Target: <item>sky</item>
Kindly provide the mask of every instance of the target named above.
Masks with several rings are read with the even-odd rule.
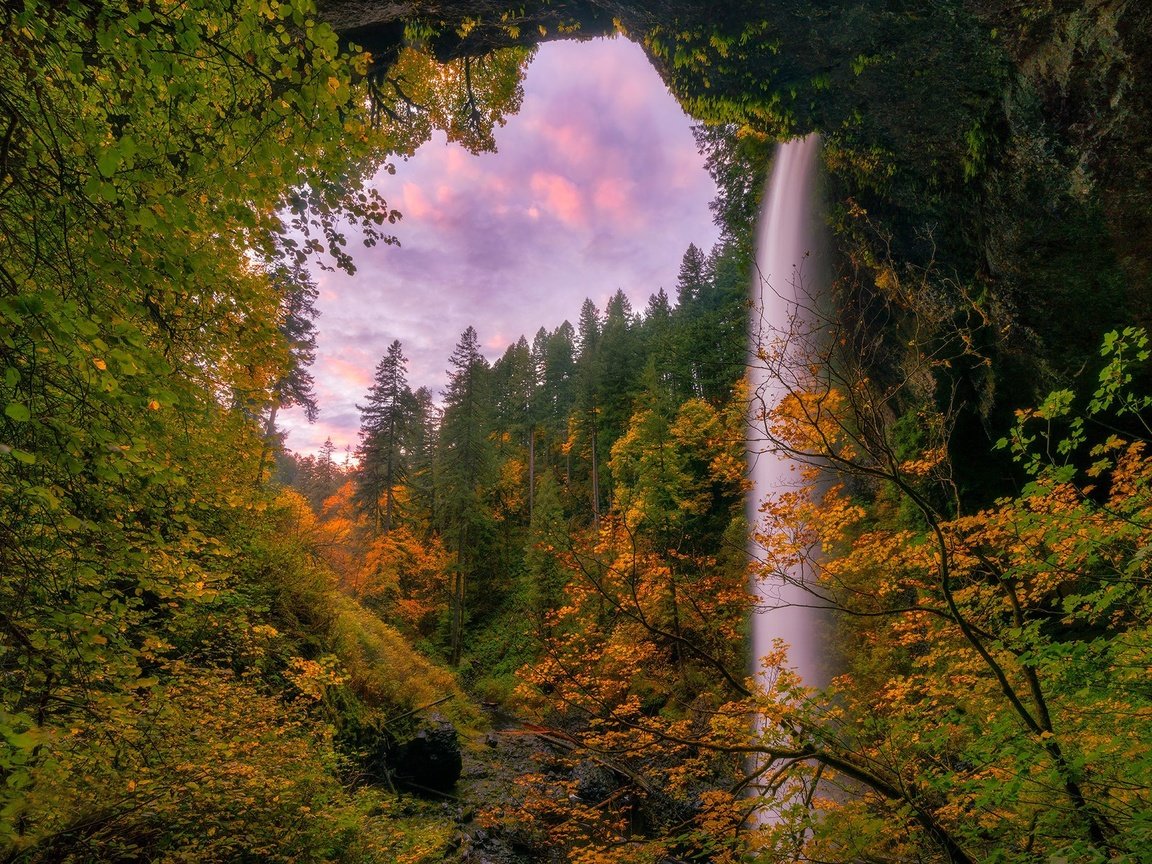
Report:
[[[530,340],[541,325],[550,331],[567,319],[575,325],[583,299],[590,297],[602,311],[608,298],[621,288],[639,312],[661,286],[673,297],[681,257],[690,242],[707,251],[719,236],[707,205],[717,193],[691,136],[691,124],[636,44],[620,39],[544,44],[526,73],[522,110],[496,131],[497,153],[473,155],[438,133],[409,160],[396,162],[395,176],[383,172],[373,181],[390,206],[404,215],[393,230],[402,245],[352,248],[358,272],[314,272],[319,289],[318,350],[313,370],[321,415],[312,425],[297,408],[281,413],[279,423],[288,432],[287,447],[300,454],[316,453],[329,435],[339,451],[356,448],[359,419],[356,402],[364,403],[376,365],[394,338],[403,343],[410,387],[444,387],[449,356],[466,326],[475,326],[488,359],[495,360],[522,334]]]

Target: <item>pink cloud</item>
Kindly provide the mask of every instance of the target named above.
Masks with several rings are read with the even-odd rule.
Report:
[[[373,380],[372,366],[365,364],[361,358],[356,362],[351,362],[335,357],[327,357],[324,361],[324,370],[326,378],[335,380],[341,388],[350,389],[354,388],[359,391],[366,392],[371,385]]]
[[[434,213],[434,209],[419,185],[411,182],[403,183],[401,191],[401,199],[399,208],[406,218],[420,220],[431,217]]]
[[[534,172],[530,184],[533,193],[542,199],[540,203],[547,212],[571,227],[582,227],[586,224],[583,197],[578,187],[570,180],[558,174],[542,172]]]
[[[642,226],[643,222],[635,197],[635,185],[633,181],[616,177],[601,178],[595,182],[592,199],[599,215],[607,216],[623,228],[636,229]]]
[[[567,163],[575,165],[584,165],[593,162],[597,155],[595,141],[588,128],[581,128],[571,125],[542,125],[539,129],[541,136],[546,140],[553,151]]]
[[[443,152],[444,171],[454,179],[460,181],[476,179],[482,172],[478,159],[459,145],[448,144],[444,147]]]
[[[436,186],[436,202],[441,205],[452,205],[457,197],[459,187],[443,182]]]
[[[502,197],[506,197],[515,191],[505,178],[494,173],[487,175],[484,179],[484,187],[487,192],[496,196]]]
[[[394,229],[403,246],[357,250],[357,275],[316,273],[321,293],[320,344],[314,372],[323,414],[317,426],[307,426],[298,408],[281,413],[283,428],[293,430],[289,446],[298,452],[316,452],[328,434],[341,450],[357,441],[359,413],[376,364],[393,337],[404,342],[411,386],[442,386],[456,336],[470,323],[482,332],[485,355],[495,359],[513,338],[575,318],[586,295],[603,307],[610,294],[622,287],[639,309],[650,292],[674,285],[680,259],[689,241],[707,249],[717,236],[706,204],[714,193],[683,115],[637,45],[619,40],[545,44],[528,73],[523,110],[495,133],[500,152],[471,155],[439,133],[410,159],[396,160],[396,175],[378,175],[376,187],[405,217]]]

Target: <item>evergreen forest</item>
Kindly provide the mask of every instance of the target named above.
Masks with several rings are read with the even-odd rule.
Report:
[[[662,0],[411,0],[12,0],[0,13],[0,861],[24,864],[103,862],[310,862],[330,864],[824,864],[1137,864],[1152,860],[1152,325],[1152,7],[1143,0]],[[490,362],[476,321],[445,353],[446,388],[411,380],[403,339],[381,354],[361,399],[355,452],[292,453],[280,412],[322,413],[311,368],[324,335],[317,272],[355,272],[361,246],[394,246],[402,215],[370,181],[439,133],[476,154],[497,148],[500,126],[520,108],[526,68],[543,42],[604,37],[636,42],[687,115],[718,194],[711,206],[719,242],[684,249],[675,283],[636,307],[622,289],[517,339]],[[778,144],[818,133],[830,286],[803,314],[762,333],[756,227]],[[824,681],[799,675],[785,640],[752,658],[751,635],[781,584],[819,612]],[[755,491],[748,466],[772,453],[789,460],[792,483]],[[749,369],[777,382],[769,399]]]

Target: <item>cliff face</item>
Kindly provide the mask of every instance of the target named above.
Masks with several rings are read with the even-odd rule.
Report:
[[[1035,91],[1046,124],[1064,140],[1063,162],[1071,184],[1080,196],[1098,195],[1117,254],[1134,289],[1129,299],[1137,304],[1142,321],[1147,322],[1149,314],[1148,284],[1152,271],[1152,87],[1152,6],[1132,0],[1097,0],[1085,3],[1034,4],[1031,11],[1010,10],[1007,3],[971,4],[994,25],[1015,65],[1021,81]]]

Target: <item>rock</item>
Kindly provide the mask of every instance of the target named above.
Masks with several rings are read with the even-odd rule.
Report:
[[[432,716],[422,724],[412,736],[397,746],[390,760],[393,776],[397,784],[417,792],[426,791],[446,793],[451,791],[460,777],[462,769],[462,755],[457,731],[451,723],[442,717]]]
[[[575,782],[575,794],[577,798],[586,803],[596,804],[602,802],[618,789],[619,781],[615,772],[598,762],[590,760],[586,760],[577,764],[570,774]]]

